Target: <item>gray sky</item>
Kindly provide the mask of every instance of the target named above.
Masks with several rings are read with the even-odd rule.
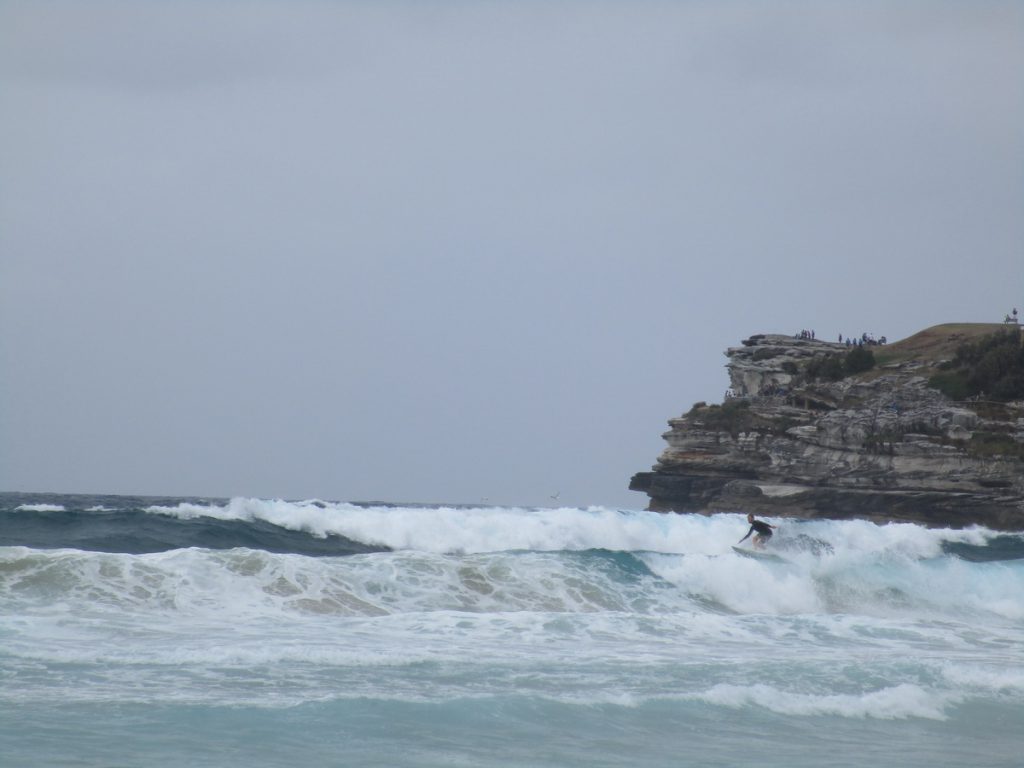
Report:
[[[722,350],[755,332],[875,333],[895,340],[942,321],[998,321],[1024,299],[1024,5],[1020,2],[468,2],[229,2],[0,2],[0,490],[229,495],[370,500],[553,504],[643,507],[647,497],[626,490],[631,475],[656,461],[666,421],[699,400],[720,401],[727,384]]]

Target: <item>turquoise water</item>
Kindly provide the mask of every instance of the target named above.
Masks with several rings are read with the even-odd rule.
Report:
[[[781,527],[772,545],[787,561],[777,564],[741,557],[730,548],[748,528],[740,515],[684,516],[614,510],[383,506],[239,499],[220,501],[74,498],[7,502],[0,562],[0,766],[589,766],[752,765],[775,766],[1020,766],[1024,741],[1024,537],[983,531],[930,530],[911,525],[772,520]],[[117,538],[142,526],[153,534],[145,546]],[[19,519],[33,546],[15,544]],[[183,534],[205,545],[180,546]],[[73,528],[76,548],[64,545]]]
[[[1021,758],[1019,728],[1024,710],[971,704],[958,715],[977,724],[964,734],[951,734],[942,723],[929,720],[848,720],[825,717],[796,718],[777,714],[721,712],[698,705],[659,702],[627,709],[604,705],[582,711],[569,705],[512,698],[476,702],[400,703],[340,702],[309,704],[287,709],[108,706],[59,706],[26,709],[4,725],[4,765],[202,766],[303,765],[348,766],[664,766],[681,765],[726,766],[746,765],[835,766],[895,765],[906,766],[1019,766]]]

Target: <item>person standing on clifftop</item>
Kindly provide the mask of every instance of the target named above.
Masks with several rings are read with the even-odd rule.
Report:
[[[766,543],[773,535],[773,529],[777,527],[756,519],[752,513],[748,513],[747,520],[751,525],[748,533],[737,543],[740,544],[753,534],[756,533],[752,542],[755,549],[763,549]]]

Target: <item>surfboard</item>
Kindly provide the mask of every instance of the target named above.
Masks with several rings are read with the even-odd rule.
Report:
[[[743,556],[754,559],[772,562],[785,563],[790,562],[780,556],[772,553],[743,548],[738,546],[732,546],[734,551]]]

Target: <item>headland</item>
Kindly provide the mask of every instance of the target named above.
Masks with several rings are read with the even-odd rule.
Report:
[[[686,415],[671,419],[663,437],[668,444],[651,471],[635,474],[629,488],[648,494],[650,510],[700,513],[739,512],[789,517],[911,522],[942,527],[981,525],[1000,530],[1024,530],[1024,334],[1018,324],[940,324],[898,342],[885,344],[868,337],[831,342],[803,333],[795,335],[757,334],[725,352],[731,386],[721,404],[696,403]]]

